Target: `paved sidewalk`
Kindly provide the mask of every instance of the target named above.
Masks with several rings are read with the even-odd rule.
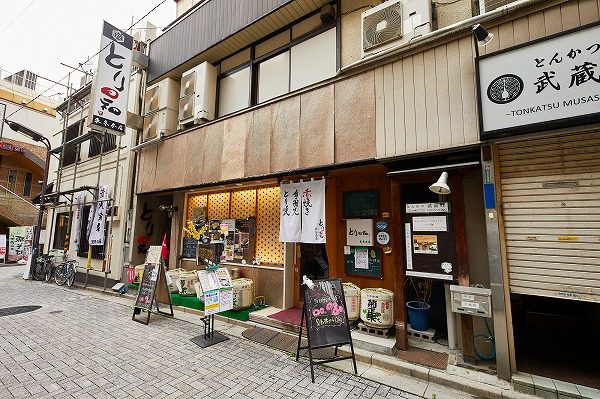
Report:
[[[0,308],[28,305],[42,305],[41,309],[28,313],[0,317],[0,398],[71,398],[177,398],[347,398],[420,398],[415,395],[331,368],[319,367],[315,370],[316,384],[310,383],[310,372],[306,359],[297,363],[286,354],[234,336],[224,343],[203,349],[190,342],[190,338],[200,333],[200,326],[183,321],[152,315],[149,327],[131,321],[131,303],[123,298],[98,297],[87,291],[69,289],[35,281],[21,280],[22,268],[2,268],[0,272]],[[438,386],[424,396],[438,398],[472,397]]]

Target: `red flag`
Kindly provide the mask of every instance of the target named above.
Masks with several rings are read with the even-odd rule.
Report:
[[[161,252],[161,256],[166,262],[168,255],[169,251],[167,246],[166,237],[166,233],[165,233],[162,244]]]

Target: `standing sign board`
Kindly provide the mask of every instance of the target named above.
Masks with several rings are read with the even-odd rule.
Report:
[[[600,79],[600,24],[596,23],[548,37],[481,57],[477,61],[478,88],[481,113],[480,118],[481,139],[493,138],[501,135],[528,132],[595,122],[600,120],[600,94],[598,90]]]
[[[127,114],[127,107],[129,84],[131,71],[133,38],[129,35],[108,23],[104,22],[103,26],[97,72],[94,76],[91,96],[90,119],[90,126],[121,135],[125,133],[125,125]]]
[[[134,306],[134,311],[132,316],[132,320],[145,324],[149,324],[150,313],[153,312],[153,307],[156,306],[156,313],[173,316],[174,315],[171,302],[170,295],[167,294],[170,313],[164,312],[160,310],[156,296],[156,291],[159,285],[162,285],[164,290],[169,293],[164,270],[165,266],[163,261],[160,255],[162,246],[150,246],[148,251],[143,275],[139,285],[138,292]],[[136,319],[136,315],[139,315],[142,311],[146,311],[147,315],[145,321]]]
[[[314,365],[348,359],[352,359],[355,374],[357,374],[356,364],[350,331],[345,299],[341,279],[328,279],[326,280],[314,281],[314,285],[310,287],[303,285],[304,302],[301,319],[296,355],[296,361],[298,361],[300,349],[308,349],[312,380],[314,384]],[[335,357],[318,361],[313,360],[312,349],[322,348],[335,346]],[[349,343],[351,350],[351,356],[337,357],[337,351],[338,347]],[[303,325],[306,320],[306,326],[307,346],[301,346]]]
[[[233,284],[228,269],[223,266],[214,270],[201,270],[197,272],[200,284],[202,288],[204,297],[204,316],[202,319],[204,327],[204,334],[191,338],[191,341],[204,348],[229,339],[222,334],[214,331],[214,314],[224,311],[233,309]]]
[[[4,263],[6,260],[5,261],[6,255],[6,235],[2,234],[0,236],[0,261]]]

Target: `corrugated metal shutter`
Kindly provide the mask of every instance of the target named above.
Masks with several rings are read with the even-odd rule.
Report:
[[[510,292],[600,302],[600,131],[524,140],[498,145],[503,217],[510,285]]]

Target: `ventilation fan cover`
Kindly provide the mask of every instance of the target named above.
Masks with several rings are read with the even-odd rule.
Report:
[[[368,50],[388,42],[396,40],[402,37],[402,4],[399,0],[390,4],[383,3],[381,8],[378,7],[363,14],[363,50]]]
[[[195,96],[188,96],[190,97],[181,98],[179,105],[179,120],[182,121],[190,119],[194,116],[194,100]]]
[[[144,117],[143,136],[143,141],[156,137],[158,132],[158,114],[155,114]]]
[[[195,71],[183,76],[181,80],[180,97],[181,98],[186,97],[190,95],[195,93],[196,79],[196,73]]]
[[[156,84],[156,86],[148,89],[145,94],[144,101],[144,106],[145,114],[147,114],[155,111],[159,108],[159,104],[160,86]]]

